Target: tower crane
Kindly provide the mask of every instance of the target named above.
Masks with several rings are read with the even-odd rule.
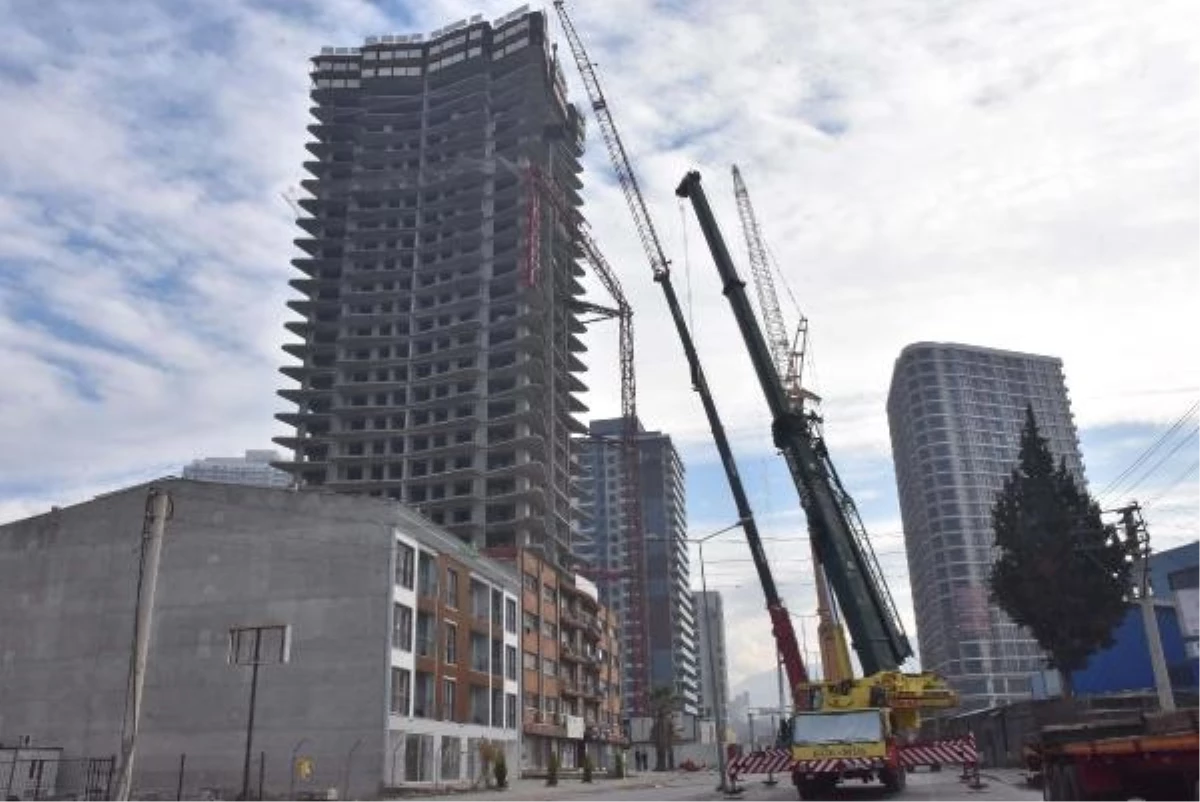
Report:
[[[670,277],[669,264],[652,221],[638,182],[593,65],[562,1],[555,0],[555,6],[569,46],[581,76],[619,184],[633,218],[636,231],[656,282],[662,289],[675,327],[689,365],[693,389],[699,394],[723,467],[765,596],[773,634],[792,690],[806,684],[808,679],[791,618],[779,595],[734,458]],[[646,630],[643,626],[633,641],[634,697],[642,713],[646,708],[646,657],[648,646]]]
[[[579,223],[575,231],[580,247],[580,256],[590,267],[615,304],[615,309],[583,301],[574,301],[573,306],[578,310],[618,319],[619,359],[622,419],[621,455],[622,497],[625,515],[625,537],[630,565],[618,570],[598,569],[583,572],[602,582],[626,580],[629,603],[626,614],[634,634],[630,643],[635,654],[645,655],[648,651],[646,628],[643,616],[646,581],[643,551],[644,534],[641,510],[640,469],[637,436],[636,382],[632,308],[614,271],[574,210],[567,205],[559,188],[533,164],[524,164],[521,174],[528,186],[527,233],[529,243],[525,274],[536,278],[540,261],[535,255],[539,236],[541,195],[545,195],[553,209],[567,220]],[[635,684],[631,697],[636,703],[645,701]],[[637,677],[639,660],[629,660]]]
[[[783,387],[788,405],[793,414],[802,414],[805,401],[820,402],[819,397],[802,386],[802,372],[807,350],[808,320],[801,312],[794,337],[789,338],[773,281],[770,255],[746,185],[737,164],[731,167],[736,204],[748,253],[748,259],[761,313],[776,380]],[[829,589],[826,574],[816,549],[816,538],[809,537],[817,601],[818,633],[823,679],[828,682],[841,682],[852,678],[852,667],[843,628],[838,620],[836,605]]]

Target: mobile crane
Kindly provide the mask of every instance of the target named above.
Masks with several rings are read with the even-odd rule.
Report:
[[[945,758],[970,760],[974,745],[912,742],[921,709],[957,706],[957,695],[937,675],[902,673],[899,667],[912,652],[856,508],[830,458],[817,414],[805,411],[789,395],[705,195],[698,172],[688,172],[675,193],[691,201],[772,416],[773,442],[784,456],[806,514],[812,548],[829,581],[845,619],[864,675],[863,679],[799,684],[793,691],[797,704],[790,731],[792,776],[801,798],[815,798],[846,778],[878,778],[890,792],[902,790],[908,767],[928,763],[938,764]]]
[[[581,76],[619,183],[631,212],[639,238],[651,267],[654,281],[661,287],[687,360],[694,390],[698,393],[724,469],[764,595],[778,651],[783,661],[790,688],[795,689],[807,684],[808,678],[791,618],[779,595],[734,458],[670,277],[669,263],[653,224],[641,190],[590,58],[562,0],[555,0],[554,5]]]
[[[884,756],[860,761],[856,758],[822,760],[832,768],[815,777],[800,770],[815,769],[811,761],[792,760],[794,780],[803,796],[829,778],[879,772],[892,787],[904,784],[892,723],[915,719],[916,707],[956,703],[955,695],[930,675],[902,675],[894,671],[875,677],[871,684],[843,683],[835,687],[809,682],[791,619],[780,598],[716,407],[670,278],[670,267],[594,67],[562,1],[555,0],[554,5],[580,74],[613,167],[656,282],[661,286],[689,365],[693,387],[699,394],[729,483],[766,600],[777,648],[785,667],[797,717],[788,729],[793,745],[797,734],[805,735],[811,728],[795,726],[797,721],[822,723],[856,722],[867,704],[887,703],[890,707],[865,711],[875,722]],[[811,483],[819,489],[826,519],[839,514],[844,525],[836,532],[861,534],[863,546],[852,538],[825,537],[813,539],[823,563],[838,565],[833,584],[844,609],[857,611],[850,625],[863,666],[875,675],[881,668],[895,668],[911,651],[882,582],[857,576],[865,567],[878,575],[878,566],[864,558],[865,534],[850,501],[825,454],[823,441],[804,440],[808,445],[807,475],[824,469],[826,479]],[[811,434],[809,422],[796,414],[790,417],[776,415],[777,440],[792,429]],[[855,531],[844,523],[848,509],[859,526]],[[842,594],[844,588],[854,588],[862,599]],[[850,744],[849,750],[862,754],[862,744]],[[809,495],[798,480],[803,502]],[[906,755],[917,761],[917,753],[910,748]],[[834,713],[855,704],[860,709]]]
[[[748,259],[775,371],[785,390],[787,401],[793,413],[802,414],[806,403],[820,404],[821,397],[803,386],[803,367],[808,354],[808,320],[800,313],[793,337],[789,337],[772,277],[772,260],[745,182],[737,165],[732,165],[731,170],[736,203],[747,247]],[[810,546],[817,603],[818,635],[823,681],[840,682],[854,677],[843,628],[840,624],[818,553],[810,540]]]

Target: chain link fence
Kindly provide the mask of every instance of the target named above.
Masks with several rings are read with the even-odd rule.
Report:
[[[0,754],[0,784],[3,788],[5,800],[12,802],[28,800],[105,800],[111,798],[115,776],[115,756],[100,758],[22,757],[18,751],[3,750]]]

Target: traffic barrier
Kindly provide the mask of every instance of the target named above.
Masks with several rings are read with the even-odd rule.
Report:
[[[900,764],[907,767],[958,764],[964,765],[978,762],[978,752],[973,735],[965,738],[954,738],[908,744],[899,747],[898,754]]]
[[[729,766],[729,773],[734,776],[749,774],[761,774],[790,771],[794,762],[789,749],[772,749],[744,754],[734,759]]]
[[[790,772],[797,767],[813,773],[851,770],[876,767],[884,765],[881,759],[864,758],[860,759],[853,758],[801,761],[799,765],[793,760],[789,749],[770,749],[740,755],[730,761],[728,771],[731,777],[746,775]],[[962,765],[964,772],[964,781],[971,777],[972,772],[977,776],[979,755],[973,734],[963,738],[953,738],[907,744],[898,747],[897,755],[900,765],[909,768],[919,766]]]

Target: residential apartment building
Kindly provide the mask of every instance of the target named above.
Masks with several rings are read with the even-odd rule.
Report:
[[[597,588],[590,580],[553,565],[536,550],[493,549],[487,555],[519,568],[521,578],[523,733],[521,766],[523,770],[544,770],[552,753],[558,755],[561,767],[568,769],[582,767],[585,754],[595,769],[613,769],[616,752],[628,741],[622,723],[621,656],[616,618],[599,600]]]
[[[292,477],[287,473],[271,466],[273,462],[278,462],[281,458],[280,452],[273,450],[247,450],[242,458],[210,457],[195,460],[183,468],[182,477],[188,479],[269,487],[289,487],[292,483]]]
[[[622,418],[591,421],[587,436],[578,438],[579,470],[575,493],[581,512],[581,537],[576,545],[577,557],[587,566],[582,570],[596,577],[601,603],[610,608],[623,623],[622,654],[632,656],[636,622],[644,623],[649,645],[646,662],[640,668],[627,658],[622,682],[625,689],[625,709],[632,715],[642,714],[634,694],[636,671],[641,671],[640,681],[646,695],[661,687],[670,688],[680,700],[682,712],[693,717],[697,712],[699,672],[687,536],[684,466],[668,435],[644,430],[638,422],[639,482],[646,583],[642,611],[631,611],[630,580],[630,550],[623,493]]]
[[[484,740],[503,745],[513,766],[518,758],[518,585],[514,572],[465,550],[459,540],[399,503],[324,492],[306,492],[166,478],[0,527],[0,653],[5,654],[0,694],[0,743],[28,737],[32,748],[59,749],[64,760],[120,754],[139,568],[139,553],[152,491],[168,494],[170,513],[163,536],[134,783],[135,798],[175,798],[199,798],[210,791],[230,799],[240,793],[251,671],[243,662],[247,634],[261,629],[272,659],[260,667],[255,699],[253,751],[264,767],[265,795],[284,799],[336,789],[340,798],[375,798],[391,787],[470,784],[480,773],[479,746]],[[60,771],[58,787],[41,789],[48,797],[80,793]],[[311,773],[292,775],[296,758],[306,756]],[[180,780],[180,754],[187,765]]]
[[[967,711],[1029,696],[1029,676],[1043,667],[1043,656],[1034,639],[989,602],[987,586],[994,540],[990,510],[999,489],[1018,461],[1019,439],[1027,405],[1032,405],[1041,432],[1056,460],[1063,458],[1083,487],[1083,466],[1061,362],[1058,358],[949,343],[917,343],[904,348],[895,364],[887,408],[923,668],[941,673],[958,690]]]
[[[281,370],[298,384],[279,393],[297,409],[277,416],[296,431],[275,441],[294,452],[293,460],[277,463],[303,485],[401,500],[478,548],[535,544],[570,554],[570,435],[584,431],[574,415],[581,412],[582,326],[572,300],[584,292],[576,259],[584,122],[566,98],[565,77],[551,47],[544,13],[518,11],[489,22],[477,16],[431,33],[367,38],[361,47],[328,47],[312,58],[312,159],[303,165],[314,177],[303,181],[301,257],[292,261],[300,275],[290,283],[302,296],[288,304],[301,318],[285,325],[299,340],[283,347],[297,362]]]
[[[706,718],[716,718],[718,708],[727,722],[728,718],[729,689],[724,617],[722,596],[719,591],[693,592],[693,606],[699,621],[698,631],[699,697],[698,703],[700,716]]]

